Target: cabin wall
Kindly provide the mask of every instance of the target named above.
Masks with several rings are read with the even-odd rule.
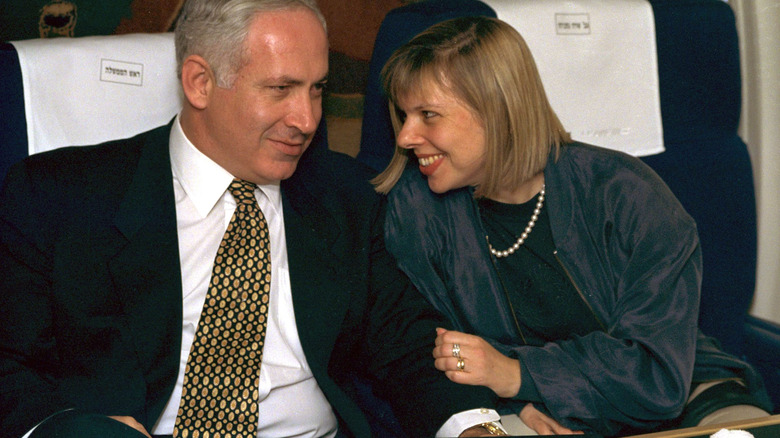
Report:
[[[729,0],[736,15],[742,56],[743,100],[740,134],[748,145],[753,164],[758,208],[758,260],[756,293],[751,312],[754,316],[780,323],[780,25],[780,0]]]

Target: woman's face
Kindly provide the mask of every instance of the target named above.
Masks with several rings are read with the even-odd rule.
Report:
[[[483,179],[486,156],[485,130],[482,123],[473,113],[471,109],[433,81],[429,81],[420,93],[411,93],[398,99],[397,105],[403,126],[397,136],[397,143],[400,147],[412,150],[417,157],[420,172],[427,176],[428,184],[431,190],[436,193],[442,193],[462,187],[478,185]]]

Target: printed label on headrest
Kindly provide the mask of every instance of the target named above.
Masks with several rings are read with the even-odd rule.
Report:
[[[143,64],[118,61],[115,60],[101,59],[101,67],[100,80],[106,82],[111,82],[139,86],[143,86]]]
[[[556,29],[556,33],[560,35],[586,35],[590,34],[590,18],[588,13],[555,13]]]

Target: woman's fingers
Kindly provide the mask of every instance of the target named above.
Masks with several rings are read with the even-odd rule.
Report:
[[[437,328],[437,336],[435,340],[435,346],[433,352],[434,359],[452,357],[458,359],[462,358],[466,355],[464,351],[478,339],[477,337],[460,332],[447,330],[442,328]]]
[[[466,351],[469,347],[463,344],[459,343],[445,343],[438,346],[434,347],[433,352],[433,357],[437,359],[440,358],[453,358],[458,359],[468,356]]]
[[[439,328],[432,353],[436,369],[445,372],[448,378],[457,383],[485,386],[491,389],[500,397],[511,397],[517,394],[521,385],[520,366],[519,361],[502,354],[482,338],[477,336]]]
[[[437,358],[434,363],[436,369],[442,371],[463,372],[467,372],[467,361],[464,357],[460,359],[452,357],[444,357],[442,358]]]

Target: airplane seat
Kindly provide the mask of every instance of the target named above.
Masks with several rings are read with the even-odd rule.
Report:
[[[129,137],[169,122],[181,107],[182,97],[177,77],[172,33],[23,40],[4,43],[0,48],[0,112],[0,177],[4,177],[9,167],[26,156],[64,146],[97,144],[105,141]]]
[[[70,38],[36,39],[0,43],[0,183],[11,166],[29,155],[65,146],[89,145],[132,136],[170,122],[181,108],[183,96],[177,76],[173,33],[135,34]],[[312,145],[312,149],[327,148],[327,129],[323,117]]]
[[[700,326],[704,333],[717,339],[726,351],[745,359],[761,372],[778,413],[780,408],[780,325],[748,315],[756,284],[757,232],[756,211],[752,169],[747,147],[737,133],[741,102],[741,84],[738,38],[734,14],[729,4],[721,0],[649,0],[654,22],[663,152],[641,156],[665,181],[698,224],[703,254],[703,278],[701,295]],[[427,26],[454,16],[476,14],[502,18],[491,5],[510,3],[502,0],[468,0],[455,3],[445,0],[429,0],[419,3],[403,6],[387,14],[381,25],[370,64],[370,75],[365,95],[361,145],[358,158],[379,172],[389,163],[394,147],[394,136],[386,98],[380,92],[379,72],[391,53]],[[593,112],[579,111],[581,117],[590,117]],[[579,80],[577,70],[570,81]]]
[[[726,2],[719,0],[701,0],[681,2],[670,0],[651,0],[655,18],[665,153],[642,157],[666,182],[697,223],[703,252],[703,272],[700,314],[700,326],[703,332],[718,339],[726,351],[746,359],[760,371],[775,406],[775,413],[780,412],[780,326],[748,314],[755,293],[757,261],[757,237],[756,202],[750,156],[746,145],[737,132],[741,110],[741,81],[739,43],[733,10]]]

